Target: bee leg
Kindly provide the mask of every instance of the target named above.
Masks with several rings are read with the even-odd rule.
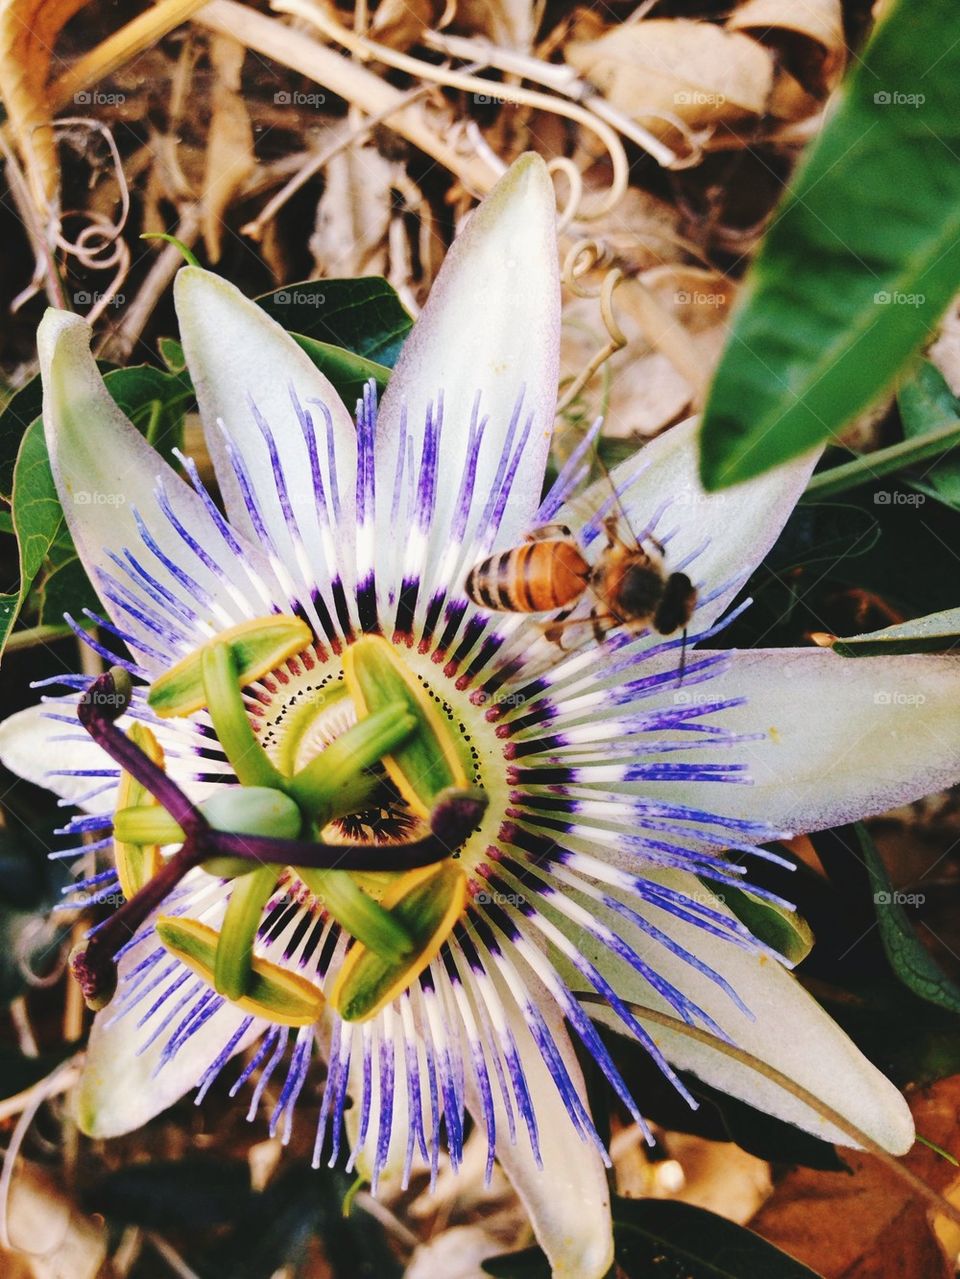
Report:
[[[525,541],[530,542],[560,538],[572,538],[572,530],[564,524],[557,522],[543,525],[526,534]]]
[[[613,615],[609,611],[599,609],[595,606],[591,611],[590,616],[595,640],[599,643],[603,641],[610,624],[614,619]],[[602,623],[607,622],[606,628]]]
[[[622,540],[618,533],[618,526],[619,518],[616,514],[612,514],[605,517],[603,521],[603,526],[607,536],[607,549],[610,550],[623,545]]]

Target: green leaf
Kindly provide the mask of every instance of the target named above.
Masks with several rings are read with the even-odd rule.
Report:
[[[73,552],[61,563],[52,568],[44,577],[39,586],[40,602],[40,622],[45,625],[58,625],[67,613],[77,617],[85,608],[96,609],[100,607],[98,598],[77,555]]]
[[[182,445],[182,433],[184,414],[194,398],[193,387],[186,373],[173,374],[149,365],[138,365],[107,372],[103,380],[114,400],[146,438],[164,457],[168,457],[171,450]]]
[[[905,438],[921,438],[946,425],[960,423],[960,402],[953,394],[940,371],[929,360],[921,360],[910,377],[903,382],[898,392],[897,400]],[[955,508],[960,509],[960,453],[953,451],[912,479],[921,492],[928,492]]]
[[[845,657],[925,652],[947,652],[955,648],[960,640],[960,608],[953,608],[863,634],[836,639],[832,646],[834,652]]]
[[[187,367],[182,345],[177,339],[166,337],[160,337],[157,344],[159,353],[168,370],[172,373],[178,374],[183,372]]]
[[[11,629],[33,583],[47,555],[61,531],[63,514],[50,469],[41,421],[34,421],[23,436],[14,470],[12,500],[12,516],[19,549],[20,583],[18,593],[0,598],[0,653],[5,645]]]
[[[345,405],[352,411],[354,404],[362,395],[366,383],[373,377],[381,393],[387,384],[391,371],[389,367],[353,353],[342,347],[336,346],[296,333],[290,333],[294,339],[331,382]]]
[[[956,1013],[960,1013],[960,990],[942,971],[919,939],[899,898],[901,894],[895,892],[871,837],[863,824],[857,823],[855,828],[872,890],[879,932],[888,961],[901,982],[921,999]]]
[[[10,399],[0,414],[0,496],[9,501],[12,493],[14,467],[23,436],[29,426],[40,417],[42,401],[42,390],[39,376],[35,376]]]
[[[258,298],[258,303],[289,332],[335,346],[392,368],[412,321],[392,287],[381,277],[365,277],[358,279],[328,279],[295,283]]]
[[[701,434],[701,470],[705,485],[712,490],[757,475],[829,438],[877,398],[927,336],[960,284],[960,167],[953,158],[960,147],[960,12],[953,0],[897,0],[855,63],[838,105],[802,163],[759,251],[707,402]]]
[[[813,933],[805,920],[796,912],[757,897],[752,894],[725,884],[721,896],[723,901],[736,916],[756,937],[779,953],[792,966],[801,962],[810,952],[814,943]],[[704,881],[705,885],[715,891],[708,881]]]
[[[704,1209],[671,1200],[615,1198],[612,1205],[617,1266],[630,1279],[646,1279],[654,1275],[674,1279],[818,1279],[814,1272],[749,1230]],[[549,1279],[550,1269],[539,1248],[492,1258],[482,1263],[483,1271],[500,1279]]]

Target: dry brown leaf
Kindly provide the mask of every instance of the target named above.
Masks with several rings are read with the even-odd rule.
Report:
[[[0,0],[0,94],[7,113],[8,125],[26,172],[32,198],[41,215],[56,207],[59,182],[59,166],[47,95],[47,84],[53,70],[59,70],[53,51],[60,31],[88,0]]]
[[[207,145],[202,201],[202,232],[208,257],[215,263],[220,257],[224,214],[235,196],[255,168],[252,126],[241,91],[241,72],[247,49],[242,44],[222,34],[211,37],[210,59],[214,74],[211,101],[211,119]]]
[[[319,276],[348,276],[385,273],[387,262],[387,241],[392,203],[391,189],[394,165],[382,156],[374,145],[352,145],[333,157],[325,169],[326,185],[317,209],[316,226],[309,244]]]
[[[656,19],[612,28],[597,40],[573,41],[565,49],[566,60],[581,74],[587,77],[616,107],[660,136],[677,132],[669,117],[678,118],[694,128],[738,122],[765,114],[773,83],[773,58],[771,52],[751,38],[709,23],[680,19]]]
[[[614,438],[650,437],[697,408],[702,391],[720,355],[726,335],[726,322],[732,300],[732,285],[714,273],[692,267],[670,264],[647,269],[639,278],[643,290],[629,279],[616,290],[614,307],[629,342],[589,382],[567,414],[589,421],[603,414],[605,434]],[[606,340],[597,300],[573,298],[564,308],[561,350],[561,386],[572,381]]]
[[[958,1242],[956,1226],[944,1220],[935,1234],[927,1208],[897,1176],[870,1154],[843,1152],[854,1175],[798,1169],[788,1174],[750,1224],[751,1228],[828,1279],[952,1279]],[[960,1158],[960,1076],[952,1076],[913,1094],[909,1099],[919,1134]],[[903,1161],[918,1177],[954,1203],[960,1184],[960,1171],[939,1153],[918,1143]]]
[[[747,32],[765,44],[769,43],[779,50],[787,67],[807,89],[818,92],[831,88],[839,79],[845,65],[846,53],[841,0],[803,0],[802,4],[792,0],[746,0],[732,14],[726,25],[728,30]]]
[[[418,42],[424,30],[430,26],[434,26],[443,14],[444,6],[442,0],[385,0],[377,8],[370,30],[371,37],[378,42],[404,52]]]
[[[486,36],[497,45],[524,52],[530,52],[543,6],[541,0],[457,0],[451,28],[461,32]]]
[[[0,1248],[0,1273],[7,1279],[94,1279],[101,1274],[107,1253],[106,1227],[85,1218],[62,1193],[31,1165],[22,1162],[16,1171],[11,1188],[8,1215],[8,1225],[12,1247],[10,1251]]]

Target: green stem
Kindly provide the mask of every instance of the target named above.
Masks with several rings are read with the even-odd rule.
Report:
[[[43,643],[54,641],[74,635],[73,629],[66,625],[54,624],[36,626],[13,632],[8,639],[5,646],[5,651],[10,652],[31,647]],[[84,629],[93,629],[92,623]]]
[[[823,499],[873,481],[917,463],[941,456],[960,442],[960,422],[953,422],[920,436],[903,440],[893,445],[856,457],[851,461],[819,473],[811,479],[802,497],[802,501],[807,502]]]
[[[217,992],[233,1000],[241,999],[246,993],[252,966],[254,943],[264,907],[275,887],[279,867],[267,865],[234,880],[227,908],[223,919],[215,956],[214,983]]]
[[[199,266],[200,264],[196,256],[191,249],[178,238],[169,233],[160,232],[141,233],[140,238],[145,240],[158,239],[173,245],[179,250],[187,264],[193,266]]]
[[[206,701],[217,737],[240,783],[245,786],[259,786],[286,791],[287,781],[271,761],[251,726],[243,700],[234,656],[229,643],[218,643],[205,648],[202,653],[202,676]]]

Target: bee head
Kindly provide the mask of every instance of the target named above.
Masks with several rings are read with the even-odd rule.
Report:
[[[696,588],[686,574],[675,572],[668,577],[663,587],[663,591],[654,615],[654,626],[659,633],[668,635],[681,628],[686,628],[696,607],[697,597]]]

